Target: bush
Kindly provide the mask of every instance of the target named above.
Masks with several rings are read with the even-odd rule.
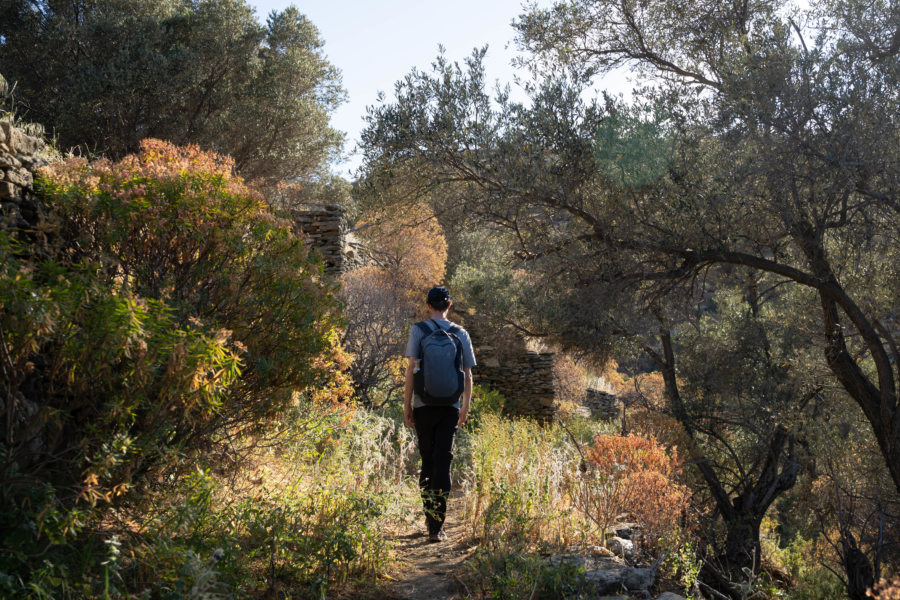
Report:
[[[321,598],[335,590],[338,596],[350,585],[371,587],[392,564],[391,545],[380,535],[382,530],[408,521],[409,515],[403,506],[417,503],[417,485],[406,473],[406,461],[411,445],[410,434],[393,421],[367,411],[349,411],[307,401],[285,416],[286,426],[262,445],[255,439],[237,440],[239,450],[245,457],[242,471],[227,476],[205,467],[177,481],[170,489],[149,499],[126,547],[127,552],[117,560],[110,580],[116,593],[155,597],[196,597],[195,589],[227,593],[226,597],[264,597]]]
[[[480,593],[479,597],[501,600],[516,600],[524,598],[565,599],[588,597],[589,589],[584,577],[584,568],[562,560],[558,565],[549,563],[546,559],[523,551],[509,550],[501,552],[492,552],[481,547],[475,553],[468,566],[476,588]]]
[[[512,544],[517,548],[534,548],[546,544],[560,546],[582,541],[582,531],[572,509],[570,494],[573,474],[577,471],[578,455],[562,430],[556,427],[543,428],[535,422],[527,420],[511,420],[489,411],[477,416],[478,424],[468,433],[460,436],[459,449],[462,486],[467,492],[466,519],[474,536],[487,544],[499,544],[501,550]]]
[[[46,203],[47,217],[26,242],[0,235],[0,323],[6,392],[2,409],[0,546],[16,550],[0,554],[0,588],[6,595],[24,591],[61,597],[85,592],[70,589],[70,580],[94,590],[107,584],[92,578],[107,557],[97,535],[110,511],[137,507],[142,494],[177,480],[176,474],[192,464],[195,450],[227,449],[237,436],[266,431],[270,421],[305,395],[325,403],[348,397],[349,387],[342,370],[347,361],[337,343],[338,321],[331,291],[321,277],[321,267],[288,226],[267,211],[263,202],[233,175],[231,161],[190,147],[180,148],[159,141],[146,141],[140,154],[115,162],[72,159],[45,172],[35,185]]]
[[[680,517],[685,514],[688,504],[688,489],[674,481],[681,467],[674,450],[670,454],[651,437],[610,435],[597,435],[586,453],[587,468],[584,473],[578,495],[578,505],[583,514],[593,521],[603,536],[609,531],[621,516],[636,521],[645,544],[654,547],[662,540],[673,537],[680,529]]]

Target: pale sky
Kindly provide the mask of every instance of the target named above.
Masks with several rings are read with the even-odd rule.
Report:
[[[516,53],[512,43],[514,32],[510,24],[522,11],[522,0],[457,0],[453,3],[428,0],[334,0],[329,1],[251,0],[261,21],[273,10],[281,10],[292,3],[316,25],[325,44],[324,50],[329,61],[342,71],[343,84],[350,98],[332,116],[332,125],[346,134],[345,152],[353,152],[363,125],[366,106],[375,104],[378,91],[384,91],[388,100],[393,97],[393,85],[414,67],[426,71],[438,53],[438,44],[444,45],[448,60],[461,61],[477,47],[490,46],[485,61],[487,80],[511,84],[514,74],[510,61]],[[336,167],[336,172],[345,175],[359,164],[359,156],[351,156],[344,164]]]

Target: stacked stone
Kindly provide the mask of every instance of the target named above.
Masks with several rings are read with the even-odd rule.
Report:
[[[36,205],[31,193],[34,176],[40,168],[47,165],[49,161],[38,155],[44,148],[44,142],[38,138],[27,135],[7,121],[0,121],[0,230],[26,229],[36,224]]]
[[[344,238],[343,249],[342,253],[343,259],[343,271],[345,272],[360,268],[371,264],[366,244],[358,238],[352,233],[347,233]]]
[[[502,347],[495,346],[493,342],[487,342],[485,325],[469,317],[463,323],[471,337],[478,364],[473,371],[474,383],[483,387],[495,390],[504,396],[506,400],[505,410],[509,415],[532,418],[540,422],[549,422],[555,420],[557,409],[554,386],[553,370],[555,358],[552,353],[538,353],[525,349],[524,341],[520,339],[517,343],[503,343]]]
[[[295,213],[295,219],[296,223],[307,239],[309,244],[322,256],[326,273],[333,275],[339,275],[347,269],[344,252],[346,228],[343,210],[340,206],[334,205],[311,207]]]
[[[621,413],[621,402],[618,397],[614,394],[594,389],[587,389],[586,394],[585,405],[590,409],[592,416],[604,421],[611,421],[619,418]]]

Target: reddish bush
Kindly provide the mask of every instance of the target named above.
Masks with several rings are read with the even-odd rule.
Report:
[[[608,435],[597,435],[586,453],[587,467],[579,499],[580,509],[606,534],[620,518],[638,523],[646,545],[654,546],[659,540],[674,534],[679,527],[679,518],[688,507],[687,489],[675,481],[680,469],[680,462],[674,449],[670,454],[653,437]]]

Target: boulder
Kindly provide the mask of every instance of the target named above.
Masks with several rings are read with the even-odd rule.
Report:
[[[624,591],[631,592],[646,592],[653,584],[655,576],[655,568],[637,568],[628,566],[618,559],[602,557],[587,557],[576,555],[553,556],[550,560],[551,564],[570,564],[584,569],[584,578],[592,594],[601,596],[605,594],[616,594]]]
[[[0,181],[0,200],[9,200],[17,198],[19,192],[19,188],[13,184],[5,181]]]
[[[633,540],[635,533],[636,523],[618,523],[610,531],[616,536],[628,540]]]
[[[629,539],[627,539],[616,536],[610,539],[608,542],[609,549],[616,555],[621,556],[624,558],[633,558],[635,554],[635,543]]]
[[[630,568],[626,573],[623,581],[625,588],[631,591],[646,591],[653,585],[655,578],[655,569],[647,567],[642,568]]]
[[[672,592],[664,592],[655,599],[658,600],[685,600],[685,598],[679,595]]]

